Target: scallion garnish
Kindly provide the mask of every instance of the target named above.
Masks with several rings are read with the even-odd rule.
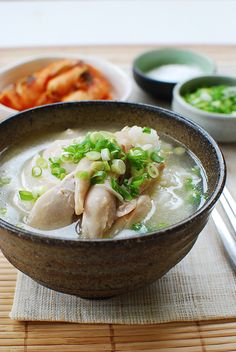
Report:
[[[101,150],[101,156],[102,160],[107,161],[109,161],[111,159],[111,155],[109,149],[107,148],[105,148]]]
[[[99,171],[95,172],[91,178],[90,182],[91,182],[92,185],[96,184],[100,184],[104,183],[107,176],[107,173],[104,171]]]
[[[143,133],[150,134],[151,134],[151,128],[147,127],[145,127],[142,129]]]
[[[184,147],[177,147],[173,149],[173,153],[176,155],[180,156],[184,154],[185,154],[186,151]]]
[[[126,170],[126,166],[123,160],[119,159],[115,159],[112,161],[111,170],[111,171],[117,174],[117,175],[121,175],[125,174]]]
[[[191,168],[191,171],[196,175],[200,177],[201,176],[201,172],[200,168],[201,167],[195,166]]]
[[[0,179],[0,187],[2,187],[6,185],[10,184],[11,180],[11,178],[7,177],[3,177],[1,178]]]
[[[156,178],[159,176],[159,172],[157,167],[156,167],[155,163],[151,163],[147,166],[147,170],[150,177],[155,179]]]
[[[164,158],[160,156],[157,152],[152,152],[150,156],[151,160],[157,163],[162,163],[164,160]]]
[[[96,151],[89,151],[91,152],[87,152],[86,155],[87,158],[92,161],[100,160],[101,158],[101,153]]]
[[[61,180],[65,177],[67,173],[65,168],[61,167],[61,159],[57,159],[55,160],[51,158],[49,158],[51,171],[52,175],[60,179]]]
[[[24,190],[20,191],[19,190],[19,195],[21,200],[26,201],[34,201],[35,199],[35,198],[32,192]]]
[[[38,166],[34,166],[32,169],[32,176],[35,177],[40,177],[42,174],[42,168]]]
[[[1,207],[0,210],[0,215],[6,215],[7,211],[7,208],[3,207]]]
[[[114,190],[121,195],[124,200],[129,201],[133,199],[133,198],[130,193],[127,187],[123,184],[124,185],[119,185],[116,179],[115,178],[111,178],[111,185]]]
[[[40,168],[44,169],[48,168],[48,165],[47,160],[42,157],[39,157],[36,161],[36,166],[40,167]]]

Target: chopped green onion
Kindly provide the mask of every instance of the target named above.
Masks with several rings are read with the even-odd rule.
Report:
[[[191,171],[196,175],[200,177],[201,176],[201,172],[200,168],[201,167],[195,166],[191,168]]]
[[[104,166],[104,170],[106,171],[110,171],[110,169],[111,169],[108,161],[103,161]]]
[[[101,153],[96,151],[89,151],[91,152],[87,152],[86,155],[87,158],[92,161],[100,160],[101,158]]]
[[[195,189],[195,185],[193,183],[193,179],[190,177],[186,178],[184,181],[184,185],[186,190],[191,190]]]
[[[48,165],[47,160],[42,157],[39,157],[36,161],[36,166],[37,166],[44,169],[48,168]]]
[[[80,179],[83,180],[88,180],[90,177],[88,172],[86,171],[78,171],[77,173],[76,171],[75,177]]]
[[[127,156],[127,157],[130,162],[131,166],[135,167],[136,169],[140,169],[144,167],[148,162],[148,153],[141,148],[139,147],[135,147],[137,148],[131,148],[128,153]]]
[[[0,215],[6,215],[7,211],[7,208],[1,207],[0,210]]]
[[[162,229],[168,226],[168,224],[163,222],[164,223],[160,223],[157,225],[157,229]]]
[[[32,169],[32,176],[35,177],[40,177],[42,174],[42,168],[38,166],[34,166]]]
[[[185,94],[184,97],[187,103],[188,103],[196,108],[209,112],[225,114],[234,114],[236,111],[236,86],[218,85],[215,86],[207,87],[203,87],[199,88],[192,92]]]
[[[52,175],[62,180],[66,175],[66,170],[64,168],[60,167],[59,167],[55,166],[57,167],[52,167],[51,170]]]
[[[156,163],[151,163],[147,166],[147,170],[150,177],[155,179],[156,178],[159,176],[159,171],[155,164]]]
[[[190,197],[189,198],[189,202],[194,205],[198,206],[200,204],[202,197],[202,192],[198,190],[194,190],[194,191]]]
[[[131,227],[132,230],[136,231],[140,231],[143,225],[141,224],[143,223],[134,223]]]
[[[126,170],[126,166],[123,160],[119,159],[115,159],[112,161],[111,170],[111,171],[119,175],[121,175],[125,174]]]
[[[19,195],[21,200],[26,201],[34,201],[35,199],[35,198],[32,192],[28,191],[19,191]]]
[[[173,154],[180,156],[184,154],[186,150],[184,149],[186,148],[181,147],[177,147],[175,148],[174,148],[173,152],[175,153]]]
[[[111,159],[111,155],[109,149],[107,148],[105,148],[101,150],[101,156],[102,160],[107,161],[109,161]]]
[[[92,132],[89,137],[90,137],[91,142],[94,144],[96,144],[96,142],[100,139],[104,139],[102,133],[100,132],[94,131],[96,132]]]
[[[7,177],[3,177],[1,178],[0,179],[0,187],[2,187],[6,185],[10,184],[11,180],[11,178]]]
[[[60,158],[63,163],[65,162],[69,162],[69,161],[73,160],[73,157],[71,153],[66,152],[62,153],[62,154]]]
[[[135,197],[139,195],[140,193],[140,189],[141,185],[145,182],[148,177],[148,175],[147,173],[143,173],[142,175],[135,177],[131,178],[128,185],[131,193],[132,197]]]
[[[104,183],[105,180],[107,176],[107,173],[104,171],[97,171],[91,178],[91,184],[100,184]]]
[[[92,171],[96,172],[94,171],[110,171],[110,169],[111,169],[109,164],[108,161],[94,161],[91,166],[92,170]]]
[[[49,160],[51,164],[50,166],[52,175],[60,179],[61,180],[65,177],[67,173],[65,168],[61,167],[61,159],[54,160],[51,158],[49,158]]]
[[[143,168],[138,170],[136,168],[132,167],[131,168],[131,175],[135,177],[140,176],[144,173],[144,169]]]
[[[143,133],[150,134],[151,134],[151,128],[147,127],[145,127],[142,129]]]
[[[106,170],[105,169],[105,165],[103,161],[94,161],[91,165],[92,172],[93,171],[105,171],[103,170],[108,171]]]
[[[162,163],[164,160],[164,158],[160,156],[157,152],[152,152],[150,156],[151,160],[157,163]]]
[[[129,201],[133,199],[133,198],[125,185],[120,186],[115,178],[111,178],[111,185],[114,190],[121,195],[124,200]]]

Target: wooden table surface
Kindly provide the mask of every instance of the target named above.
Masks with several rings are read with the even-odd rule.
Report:
[[[16,276],[16,271],[0,252],[0,351],[7,352],[49,352],[53,351],[62,352],[77,352],[124,351],[193,352],[236,352],[236,318],[230,320],[160,324],[146,325],[85,324],[51,323],[39,322],[19,322],[13,321],[8,317],[13,299]],[[151,48],[150,46],[106,46],[90,47],[42,48],[0,49],[0,67],[31,55],[50,54],[57,52],[66,54],[73,53],[93,55],[107,59],[130,72],[132,61],[137,54]],[[236,74],[236,46],[185,46],[185,47],[208,55],[216,62],[219,73]],[[236,175],[236,143],[221,146],[225,155],[228,168],[228,186],[236,198],[236,188],[234,188],[234,175]],[[135,95],[141,98],[137,101],[155,104],[160,103],[143,94],[134,83]]]

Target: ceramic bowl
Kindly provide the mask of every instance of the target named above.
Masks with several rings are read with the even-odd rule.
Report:
[[[131,95],[132,87],[131,79],[118,67],[109,62],[95,57],[89,56],[70,54],[57,54],[49,56],[41,56],[31,57],[8,66],[0,69],[0,92],[9,85],[13,83],[17,80],[25,76],[28,76],[36,71],[41,69],[49,64],[61,59],[81,59],[90,64],[96,68],[101,71],[111,84],[113,89],[112,92],[114,100],[126,101],[129,97]],[[18,111],[10,108],[0,103],[0,119],[1,119],[18,112]]]
[[[187,117],[201,125],[204,128],[219,142],[236,142],[236,115],[232,116],[232,115],[208,112],[198,109],[192,106],[185,101],[183,97],[186,93],[194,91],[198,88],[211,86],[218,85],[223,85],[236,86],[236,77],[228,76],[212,75],[214,76],[202,76],[194,78],[178,84],[174,89],[173,93],[173,97],[172,108],[175,112],[179,113]]]
[[[171,82],[170,80],[167,81],[155,79],[147,75],[150,70],[169,64],[185,64],[191,66],[198,69],[199,74],[211,74],[215,72],[215,64],[207,57],[194,52],[179,49],[169,48],[149,51],[142,54],[135,59],[133,65],[133,75],[136,82],[144,91],[156,98],[165,99],[163,100],[171,101],[172,97],[172,93],[173,89],[177,82],[175,81]]]
[[[41,284],[54,290],[87,298],[102,298],[115,296],[150,284],[161,277],[182,259],[191,249],[208,220],[211,212],[222,191],[225,181],[225,165],[221,152],[213,139],[199,126],[175,113],[161,108],[138,104],[107,101],[67,103],[48,105],[19,113],[0,123],[0,154],[18,140],[24,139],[37,130],[57,131],[72,127],[108,129],[109,127],[120,128],[129,125],[149,126],[178,140],[186,145],[199,159],[205,169],[208,180],[209,197],[201,208],[184,220],[165,229],[124,239],[106,239],[88,240],[61,238],[56,236],[44,235],[14,226],[0,219],[0,246],[7,259],[17,268]]]

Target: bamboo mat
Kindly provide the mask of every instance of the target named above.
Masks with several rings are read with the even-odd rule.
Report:
[[[120,351],[175,352],[236,352],[236,320],[207,321],[201,322],[173,323],[149,325],[136,325],[92,324],[78,324],[31,322],[18,322],[11,320],[8,316],[12,305],[16,278],[16,271],[0,252],[0,351],[7,352],[97,352],[103,351],[116,352]],[[108,59],[129,71],[132,60],[139,53],[150,48],[146,46],[102,47],[57,48],[53,50],[48,48],[22,49],[0,49],[0,66],[13,62],[26,56],[56,52],[89,54]],[[211,56],[222,73],[236,74],[236,46],[187,46],[189,48]],[[236,145],[227,145],[222,148],[229,166],[228,185],[236,197],[235,181],[233,177],[236,173],[236,166],[235,157]],[[144,101],[148,103],[158,103],[141,93],[134,84],[135,97],[140,96],[139,101]]]

